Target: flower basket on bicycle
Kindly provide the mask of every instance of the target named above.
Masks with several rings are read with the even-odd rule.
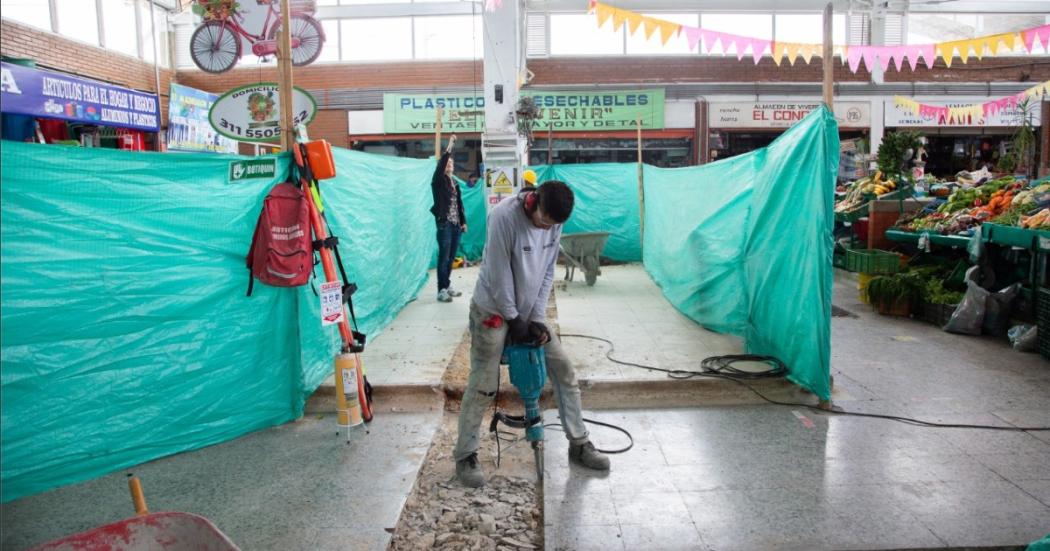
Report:
[[[228,19],[236,13],[240,6],[236,0],[196,0],[193,10],[194,13],[201,16],[206,21],[223,21]]]

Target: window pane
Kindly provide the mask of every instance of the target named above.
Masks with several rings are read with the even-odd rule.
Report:
[[[613,33],[611,18],[600,29],[597,25],[595,16],[590,14],[578,15],[561,15],[551,14],[551,55],[620,55],[624,53],[624,29]]]
[[[158,55],[160,58],[160,65],[163,67],[168,67],[170,58],[169,37],[169,29],[167,19],[167,12],[158,5],[155,7],[155,22],[157,46]]]
[[[706,29],[744,36],[772,40],[773,36],[773,14],[738,14],[716,13],[703,13],[701,17],[701,26]],[[735,46],[727,51],[722,49],[721,53],[736,54]],[[713,52],[718,53],[721,51],[717,48]],[[705,53],[707,47],[705,44]]]
[[[948,41],[967,39],[977,36],[977,15],[967,14],[923,14],[909,14],[907,40],[908,44],[925,44]]]
[[[412,18],[385,18],[349,19],[341,21],[341,48],[343,61],[406,60],[412,58]]]
[[[49,6],[46,1],[38,0],[1,0],[0,7],[3,17],[50,31],[51,27]]]
[[[56,5],[59,22],[58,30],[62,35],[98,46],[99,42],[96,6],[94,1],[76,0],[56,0]]]
[[[776,14],[775,19],[775,32],[777,41],[811,44],[823,44],[823,14],[817,14]],[[845,14],[833,14],[832,23],[832,44],[841,45],[846,43]]]
[[[687,54],[696,52],[689,49],[688,41],[684,33],[679,33],[671,37],[666,44],[662,44],[658,28],[647,40],[645,36],[644,25],[640,25],[634,34],[628,34],[626,50],[628,54],[658,55],[663,54]],[[647,13],[643,15],[671,22],[695,27],[699,26],[699,14],[695,13],[689,14],[675,14],[667,13],[655,14]]]
[[[428,16],[415,18],[415,59],[465,59],[482,57],[484,35],[481,29],[481,16]]]
[[[319,62],[339,61],[339,20],[322,20],[321,23],[325,33],[325,41],[322,47],[321,53],[317,60]]]
[[[136,25],[134,0],[102,0],[103,25],[105,34],[105,47],[124,54],[137,57],[138,53],[137,41],[135,31]]]

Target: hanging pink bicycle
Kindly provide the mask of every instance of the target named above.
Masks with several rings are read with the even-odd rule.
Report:
[[[278,0],[255,0],[258,5],[267,7],[266,19],[259,34],[250,33],[243,27],[244,16],[236,10],[237,2],[230,0],[197,0],[195,11],[203,16],[205,20],[194,32],[190,40],[191,58],[201,70],[211,73],[222,73],[231,69],[241,57],[242,37],[252,44],[252,54],[261,57],[276,54],[281,22],[281,17],[276,5]],[[320,55],[325,39],[323,27],[312,15],[317,10],[314,0],[291,0],[290,24],[292,62],[294,66],[303,66],[314,62]]]

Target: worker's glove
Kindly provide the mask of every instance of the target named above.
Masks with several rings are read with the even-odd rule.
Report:
[[[529,336],[528,338],[530,342],[538,344],[545,344],[550,341],[550,333],[545,324],[537,321],[531,321],[529,324]]]
[[[530,329],[528,322],[527,322],[519,316],[508,321],[508,338],[511,343],[523,343],[528,342]]]

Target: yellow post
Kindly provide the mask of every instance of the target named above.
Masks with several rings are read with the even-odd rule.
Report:
[[[139,516],[147,515],[149,513],[140,481],[137,477],[132,474],[128,474],[128,484],[135,510],[136,515]]]
[[[823,18],[824,27],[823,30],[823,100],[828,109],[833,109],[833,88],[834,74],[832,38],[833,34],[833,7],[832,3],[828,3],[824,9]]]
[[[436,111],[436,123],[435,130],[436,128],[435,141],[435,158],[440,159],[441,155],[442,124],[443,108],[439,106]]]
[[[644,174],[642,154],[642,120],[639,116],[636,120],[637,138],[637,168],[638,186],[640,225],[640,235],[644,244],[644,219],[645,215],[644,198]]]
[[[279,88],[279,98],[281,110],[281,151],[291,151],[291,147],[294,142],[293,108],[292,69],[290,30],[290,0],[280,0],[281,18],[281,25],[278,40],[278,68],[280,77]]]

